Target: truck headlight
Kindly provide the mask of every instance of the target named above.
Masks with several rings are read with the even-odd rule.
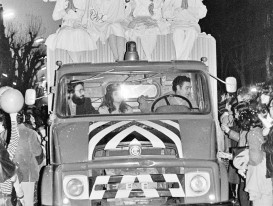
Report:
[[[67,183],[66,188],[67,192],[72,196],[78,196],[82,194],[83,190],[84,187],[82,182],[78,179],[74,178],[76,179],[72,179]]]
[[[205,195],[209,190],[211,186],[210,175],[208,172],[199,171],[197,172],[191,172],[185,173],[185,191],[186,197],[195,197]]]
[[[88,199],[89,195],[89,184],[88,177],[84,175],[68,175],[63,178],[63,190],[67,198],[72,199]]]
[[[207,188],[207,183],[206,179],[202,176],[201,175],[197,175],[193,177],[190,183],[191,189],[195,192],[200,192],[200,193],[205,191]]]

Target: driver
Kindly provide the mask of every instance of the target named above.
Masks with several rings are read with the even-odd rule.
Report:
[[[174,91],[164,94],[166,95],[170,94],[174,94],[182,96],[187,98],[191,103],[193,108],[197,108],[197,104],[196,103],[191,96],[191,88],[192,88],[191,84],[191,80],[189,77],[185,76],[178,76],[173,80],[172,85],[172,90]],[[144,113],[151,112],[151,108],[152,102],[150,104],[143,95],[138,98],[139,105],[139,109]],[[168,97],[168,102],[169,100],[170,105],[183,105],[189,107],[189,105],[186,100],[181,99],[183,98],[175,97]],[[162,106],[167,104],[164,99],[161,99],[156,105],[156,107]]]

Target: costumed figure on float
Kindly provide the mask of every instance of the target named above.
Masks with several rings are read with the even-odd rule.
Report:
[[[89,33],[87,29],[87,17],[86,12],[88,1],[86,0],[57,0],[52,16],[55,21],[62,19],[62,26],[58,29],[56,33],[52,34],[47,38],[46,43],[47,47],[51,50],[60,49],[68,51],[70,56],[74,62],[78,62],[78,57],[77,53],[84,51],[91,51],[97,49],[96,41],[97,37],[95,33]]]
[[[125,32],[123,24],[125,19],[125,0],[89,0],[88,11],[88,29],[89,33],[96,34],[99,40],[104,44],[108,40],[109,45],[113,54],[115,61],[120,61],[124,59],[125,45]]]
[[[162,17],[162,12],[161,12],[163,4],[163,0],[128,0],[126,7],[127,18],[128,24],[126,32],[126,39],[136,41],[137,38],[140,38],[142,47],[146,56],[147,60],[152,60],[152,54],[155,48],[157,40],[157,35],[164,35],[169,33],[169,25]]]
[[[201,31],[198,21],[206,16],[207,10],[206,6],[202,2],[202,0],[165,0],[163,7],[163,16],[171,25],[171,33],[173,33],[173,41],[175,49],[176,55],[176,60],[188,60],[191,51],[193,47],[194,43],[198,36]]]

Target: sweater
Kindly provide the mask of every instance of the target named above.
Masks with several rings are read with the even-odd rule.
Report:
[[[262,134],[262,129],[258,127],[255,127],[249,131],[247,135],[247,139],[249,147],[249,165],[255,166],[261,163],[264,157],[264,153],[261,149],[261,145],[263,144],[264,140],[264,138]]]

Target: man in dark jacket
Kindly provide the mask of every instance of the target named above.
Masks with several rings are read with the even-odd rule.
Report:
[[[69,97],[68,101],[67,114],[70,115],[79,115],[94,114],[98,114],[98,113],[92,105],[91,100],[90,98],[85,97],[84,83],[78,80],[72,80],[68,85],[68,89]]]

